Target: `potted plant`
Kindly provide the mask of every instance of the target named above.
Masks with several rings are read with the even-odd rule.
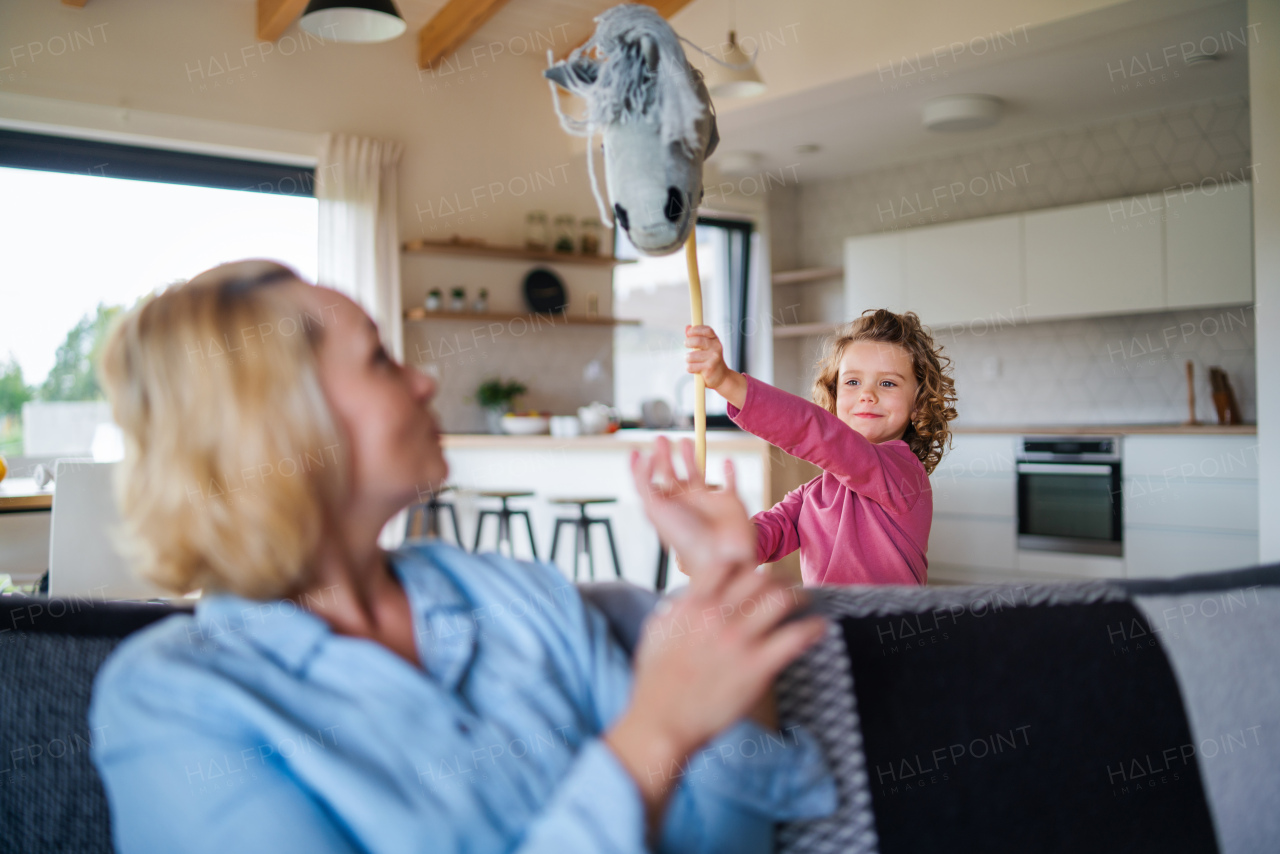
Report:
[[[502,417],[512,409],[514,399],[527,392],[527,387],[517,380],[503,381],[499,378],[491,378],[481,383],[476,392],[475,400],[485,411],[486,424],[490,433],[498,434],[502,432]]]

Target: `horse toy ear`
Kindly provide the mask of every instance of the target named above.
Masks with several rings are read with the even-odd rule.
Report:
[[[697,207],[703,197],[702,166],[719,142],[713,105],[700,73],[689,64],[675,32],[661,16],[647,5],[624,4],[605,11],[595,19],[598,28],[592,37],[562,62],[552,64],[543,74],[552,84],[553,104],[565,131],[588,138],[588,173],[603,222],[613,225],[596,182],[590,140],[600,132],[604,148],[606,183],[613,213],[635,247],[648,255],[664,255],[681,248],[694,226]],[[556,84],[587,101],[586,118],[574,119],[564,115],[554,91]],[[600,59],[588,56],[595,49]]]

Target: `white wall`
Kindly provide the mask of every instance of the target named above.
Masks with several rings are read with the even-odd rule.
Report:
[[[1280,561],[1280,189],[1274,180],[1256,182],[1254,193],[1254,231],[1257,325],[1268,333],[1257,337],[1257,375],[1263,379],[1258,388],[1258,412],[1260,455],[1260,558],[1263,563]],[[1280,163],[1280,51],[1275,40],[1280,33],[1280,3],[1275,0],[1248,0],[1249,25],[1268,35],[1250,50],[1250,67],[1252,146],[1255,162]]]

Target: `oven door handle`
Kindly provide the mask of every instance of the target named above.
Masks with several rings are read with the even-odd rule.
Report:
[[[1016,466],[1019,474],[1087,475],[1112,475],[1113,465],[1106,464],[1038,463],[1020,462]]]

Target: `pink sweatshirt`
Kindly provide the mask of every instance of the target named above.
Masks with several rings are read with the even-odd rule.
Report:
[[[729,403],[728,412],[734,423],[794,456],[820,466],[824,473],[791,492],[774,507],[751,517],[757,532],[757,556],[759,563],[773,562],[799,548],[803,582],[807,585],[856,584],[925,584],[927,577],[927,547],[932,515],[931,488],[923,465],[903,439],[874,444],[821,407],[748,376],[747,393],[741,410]]]

